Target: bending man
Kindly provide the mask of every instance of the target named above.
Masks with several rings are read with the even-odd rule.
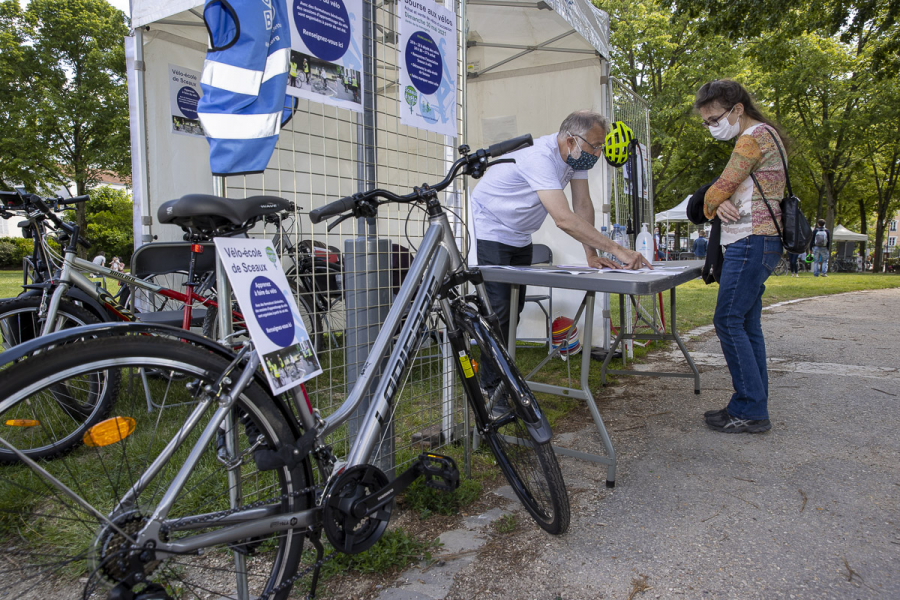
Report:
[[[497,165],[489,169],[471,195],[471,200],[477,244],[477,257],[479,265],[530,265],[532,258],[531,234],[539,229],[549,213],[558,228],[583,244],[588,265],[594,267],[619,267],[600,255],[601,251],[611,253],[629,268],[636,269],[649,264],[639,253],[620,246],[594,228],[595,213],[587,179],[587,170],[591,169],[602,155],[604,142],[609,126],[605,117],[591,111],[575,111],[564,120],[558,133],[536,138],[534,145],[509,154],[517,162]],[[485,285],[493,309],[498,315],[504,340],[509,339],[510,301],[510,285],[486,281]],[[491,371],[486,363],[482,367],[481,386],[491,394],[499,382],[499,376]],[[520,314],[524,306],[525,290],[521,289],[517,309]],[[571,208],[563,190],[570,183],[572,200]]]

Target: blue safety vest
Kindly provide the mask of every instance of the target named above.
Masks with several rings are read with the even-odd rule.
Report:
[[[204,10],[204,20],[208,29],[210,41],[201,79],[203,95],[198,104],[198,115],[210,145],[210,164],[214,175],[237,175],[264,171],[272,154],[281,128],[290,61],[290,31],[286,18],[286,4],[278,0],[207,0]]]

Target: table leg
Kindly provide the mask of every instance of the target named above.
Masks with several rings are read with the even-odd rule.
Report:
[[[695,386],[694,390],[695,394],[700,394],[700,374],[694,362],[677,332],[676,305],[676,288],[672,287],[670,291],[670,327],[672,337],[680,349],[694,374],[694,380]]]

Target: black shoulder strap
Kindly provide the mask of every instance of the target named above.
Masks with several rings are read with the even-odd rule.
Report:
[[[750,176],[757,187],[766,205],[778,233],[779,237],[783,239],[782,231],[775,216],[771,206],[769,202],[766,198],[760,185],[754,173],[751,173]]]

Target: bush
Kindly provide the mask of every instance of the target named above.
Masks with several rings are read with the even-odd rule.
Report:
[[[33,246],[32,240],[23,238],[0,238],[0,268],[5,269],[20,269],[24,258],[31,254]]]

